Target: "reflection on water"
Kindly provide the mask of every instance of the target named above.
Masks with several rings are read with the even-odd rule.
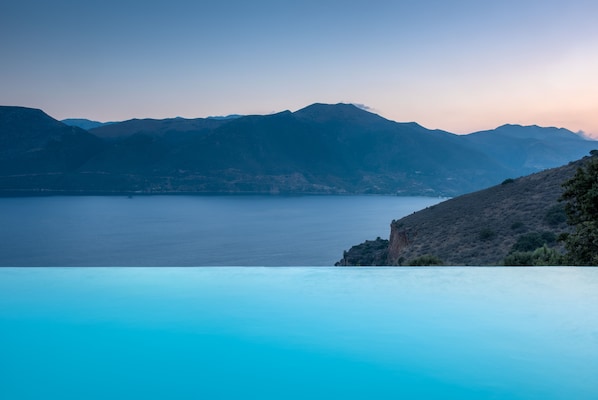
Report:
[[[452,398],[589,399],[598,397],[598,269],[588,268],[298,268],[70,268],[0,269],[0,399],[200,398],[320,399],[337,398]]]

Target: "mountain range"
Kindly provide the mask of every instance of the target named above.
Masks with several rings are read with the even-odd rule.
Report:
[[[533,126],[505,125],[493,130],[459,136],[442,130],[429,130],[416,123],[397,123],[349,104],[314,104],[295,112],[285,111],[276,114],[201,118],[139,119],[98,125],[86,120],[66,120],[67,124],[57,121],[40,110],[7,106],[0,107],[0,194],[69,193],[255,193],[388,194],[454,196],[494,185],[509,177],[516,177],[560,165],[583,156],[598,145],[568,130]]]
[[[70,119],[66,119],[59,121],[69,126],[75,126],[87,130],[111,124],[115,122],[102,122],[86,119],[76,119],[72,118]]]

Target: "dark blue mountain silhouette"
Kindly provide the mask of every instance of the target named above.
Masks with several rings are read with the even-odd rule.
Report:
[[[131,120],[97,127],[87,131],[58,122],[39,110],[14,107],[0,107],[0,190],[5,193],[17,191],[132,192],[164,193],[177,192],[204,193],[208,192],[311,193],[363,193],[453,195],[474,191],[529,172],[562,164],[579,157],[595,147],[596,142],[584,140],[569,131],[550,128],[505,126],[496,130],[461,136],[438,130],[429,130],[415,123],[397,123],[349,104],[314,104],[295,112],[286,111],[270,115],[236,116],[232,118],[185,118]]]

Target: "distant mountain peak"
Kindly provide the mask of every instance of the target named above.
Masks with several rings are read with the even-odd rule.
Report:
[[[116,122],[102,122],[81,118],[70,118],[59,121],[69,126],[75,126],[87,130],[114,123]]]
[[[317,122],[325,122],[333,120],[342,120],[360,123],[372,123],[374,122],[389,121],[378,115],[352,104],[344,103],[331,104],[319,103],[315,103],[292,113],[297,117],[301,119],[308,119]]]
[[[20,106],[0,106],[0,116],[4,122],[7,118],[23,118],[23,117],[28,119],[32,118],[55,121],[53,118],[40,109],[24,107]]]
[[[225,120],[236,119],[244,116],[240,114],[228,114],[230,115],[222,116],[208,116],[207,119],[221,120]]]
[[[54,119],[43,111],[39,109],[16,106],[0,106],[0,132],[5,132],[12,131],[14,127],[18,126],[23,132],[27,132],[29,134],[40,134],[39,131],[44,130],[49,127],[54,128],[60,128],[65,126],[64,124]]]
[[[489,130],[476,132],[469,134],[473,136],[488,135],[506,137],[517,139],[531,139],[542,140],[552,138],[569,139],[588,140],[584,137],[564,128],[550,127],[543,127],[536,125],[504,124],[493,130]]]
[[[314,103],[307,106],[297,111],[297,113],[305,112],[309,111],[313,112],[314,111],[320,111],[343,110],[347,112],[351,112],[360,111],[369,112],[353,104],[349,103],[338,103],[334,104],[324,103]]]

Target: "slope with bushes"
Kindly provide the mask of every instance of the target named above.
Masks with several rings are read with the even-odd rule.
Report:
[[[390,238],[385,249],[377,248],[376,253],[369,253],[364,245],[358,245],[346,252],[338,265],[413,265],[432,264],[457,265],[499,265],[503,264],[520,265],[529,264],[533,252],[540,248],[546,248],[545,253],[533,256],[543,265],[555,263],[554,257],[565,251],[558,235],[571,231],[563,203],[559,201],[564,191],[563,184],[574,176],[578,168],[586,164],[591,158],[587,157],[559,168],[551,169],[516,179],[507,179],[500,184],[490,188],[451,199],[392,222]]]

